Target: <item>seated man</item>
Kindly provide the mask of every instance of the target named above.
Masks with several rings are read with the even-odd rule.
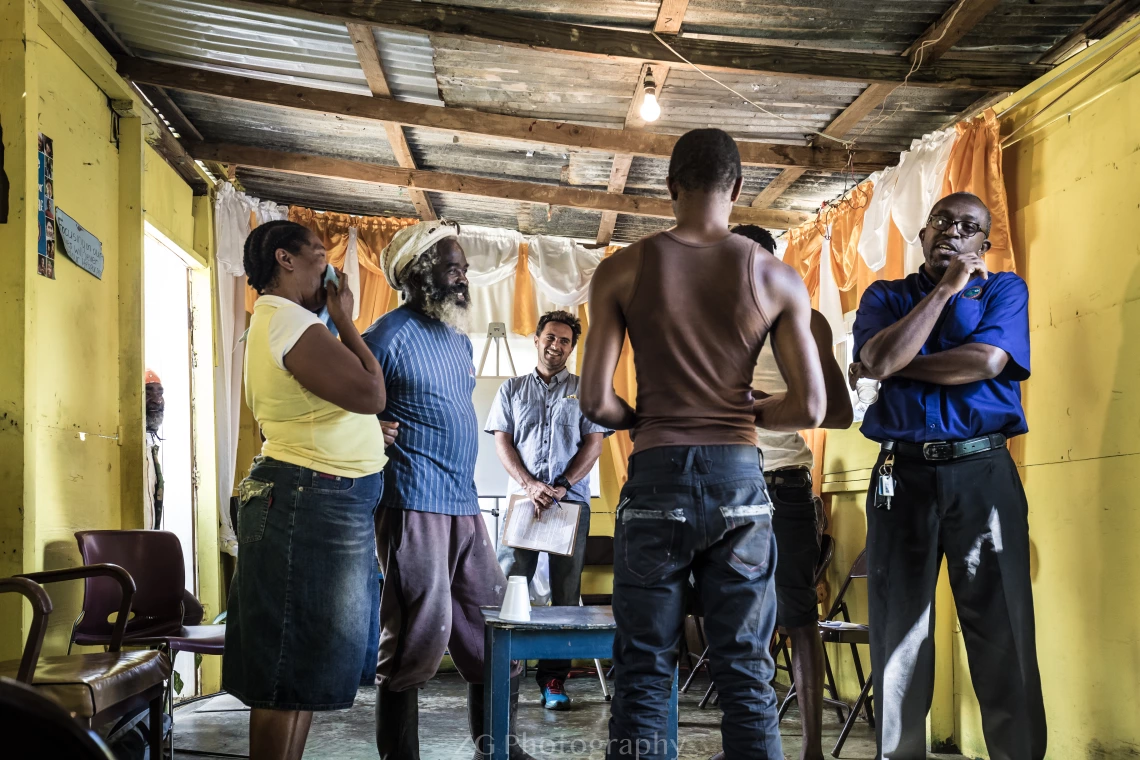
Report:
[[[484,429],[495,436],[497,454],[511,477],[510,493],[526,493],[540,509],[548,509],[564,501],[578,502],[581,512],[572,556],[549,555],[552,602],[554,606],[577,606],[580,601],[581,578],[590,523],[590,473],[601,452],[603,439],[610,431],[588,420],[582,413],[578,401],[579,378],[565,367],[582,331],[579,319],[565,311],[553,311],[540,317],[534,340],[539,360],[534,372],[506,381],[499,390]],[[563,688],[572,663],[568,660],[545,660],[538,662],[537,677],[543,706],[551,710],[567,710],[571,703]],[[497,556],[505,576],[520,575],[532,580],[540,553],[501,545]]]

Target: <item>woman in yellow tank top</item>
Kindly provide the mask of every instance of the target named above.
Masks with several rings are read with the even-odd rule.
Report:
[[[246,398],[266,442],[248,477],[240,483],[238,521],[239,559],[229,598],[222,686],[250,707],[250,758],[301,758],[314,711],[350,708],[360,683],[372,684],[378,635],[378,585],[373,518],[382,483],[380,472],[386,461],[383,435],[377,415],[385,407],[385,388],[380,366],[352,322],[353,294],[329,271],[324,246],[309,230],[293,222],[273,221],[255,228],[245,244],[244,263],[250,285],[259,293],[246,341]],[[337,340],[316,313],[325,306],[341,338]]]

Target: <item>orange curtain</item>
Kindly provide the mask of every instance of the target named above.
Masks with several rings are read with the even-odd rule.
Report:
[[[537,303],[532,279],[529,268],[529,244],[524,241],[519,244],[519,254],[516,267],[514,290],[512,302],[512,320],[511,331],[521,336],[528,336],[533,335],[538,322]]]
[[[360,306],[359,316],[354,322],[362,332],[382,315],[398,305],[398,293],[389,287],[380,267],[380,253],[400,229],[419,223],[417,218],[356,217],[334,212],[316,212],[304,207],[290,206],[287,218],[306,227],[315,233],[325,246],[329,263],[338,268],[343,268],[348,247],[350,227],[357,227],[357,246],[360,274],[360,292],[353,294]],[[257,297],[256,292],[247,287],[246,308],[251,313]]]
[[[381,253],[399,230],[418,223],[419,219],[408,218],[354,217],[351,224],[357,228],[357,247],[361,282],[360,291],[356,296],[360,304],[359,316],[354,322],[362,332],[381,316],[399,305],[399,292],[390,287],[381,269]],[[336,261],[331,261],[336,267],[341,265]]]
[[[999,132],[999,124],[992,109],[987,109],[982,116],[971,121],[959,122],[956,127],[958,136],[950,155],[943,185],[943,196],[955,192],[969,192],[978,196],[990,210],[992,217],[990,236],[992,246],[985,259],[989,271],[1015,271],[1015,264],[1011,240],[1009,213],[1002,167],[1002,154]]]
[[[856,309],[863,292],[873,282],[880,279],[897,279],[903,276],[904,239],[892,221],[888,238],[887,260],[885,266],[876,272],[868,267],[858,252],[858,245],[862,232],[865,214],[873,196],[873,183],[865,182],[859,185],[836,207],[827,209],[814,220],[788,231],[788,244],[783,260],[793,268],[803,279],[811,297],[813,307],[818,307],[820,275],[819,269],[826,226],[831,225],[830,255],[833,276],[840,291],[843,312]]]

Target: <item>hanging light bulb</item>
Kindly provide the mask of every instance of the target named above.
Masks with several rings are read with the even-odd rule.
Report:
[[[652,75],[651,69],[647,74],[644,83],[644,96],[643,101],[640,107],[640,115],[643,120],[647,122],[653,122],[659,119],[661,112],[661,108],[657,99],[655,82]]]

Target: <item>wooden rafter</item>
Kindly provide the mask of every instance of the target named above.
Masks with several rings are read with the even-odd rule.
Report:
[[[391,98],[392,94],[385,74],[376,43],[373,28],[367,25],[349,23],[346,27],[373,97]],[[417,165],[408,145],[401,124],[389,121],[382,123],[398,165],[403,168],[416,169]],[[426,221],[438,218],[430,199],[423,190],[409,189],[409,196],[421,218]]]
[[[192,146],[192,155],[196,158],[249,167],[445,193],[451,193],[575,208],[668,218],[673,216],[671,203],[667,200],[553,185],[400,168],[304,154],[273,151],[255,147],[229,144],[202,143]],[[732,216],[733,222],[759,224],[783,230],[801,223],[810,216],[804,213],[735,207]]]
[[[939,19],[926,29],[918,39],[903,52],[902,57],[910,63],[916,73],[933,63],[947,52],[999,4],[1001,0],[958,0]],[[825,136],[843,138],[871,113],[882,105],[901,83],[872,83],[822,131]],[[768,208],[807,170],[800,168],[791,168],[783,171],[762,190],[752,202],[753,208]],[[818,145],[828,141],[818,137],[812,142]]]
[[[551,21],[464,6],[453,6],[413,0],[251,0],[260,5],[308,12],[343,21],[400,29],[415,29],[433,34],[600,58],[642,62],[678,63],[678,58],[649,32]],[[907,76],[911,63],[904,58],[867,53],[813,49],[677,36],[669,44],[689,61],[708,70],[752,73],[861,82],[900,82]],[[1008,89],[1029,83],[1048,70],[1037,65],[999,62],[947,61],[935,66],[925,66],[909,78],[913,86],[964,89]]]
[[[654,26],[654,31],[660,33],[679,34],[690,0],[662,0]]]
[[[602,152],[669,157],[678,136],[631,130],[615,129],[497,114],[467,109],[440,107],[313,88],[153,61],[132,58],[119,60],[119,72],[135,81],[171,88],[289,108],[403,124],[450,132],[467,133]],[[754,165],[784,167],[795,166],[818,170],[843,170],[848,164],[848,153],[841,149],[744,141],[738,141],[743,163]],[[855,171],[873,171],[898,162],[898,154],[890,151],[855,151],[851,157]]]

